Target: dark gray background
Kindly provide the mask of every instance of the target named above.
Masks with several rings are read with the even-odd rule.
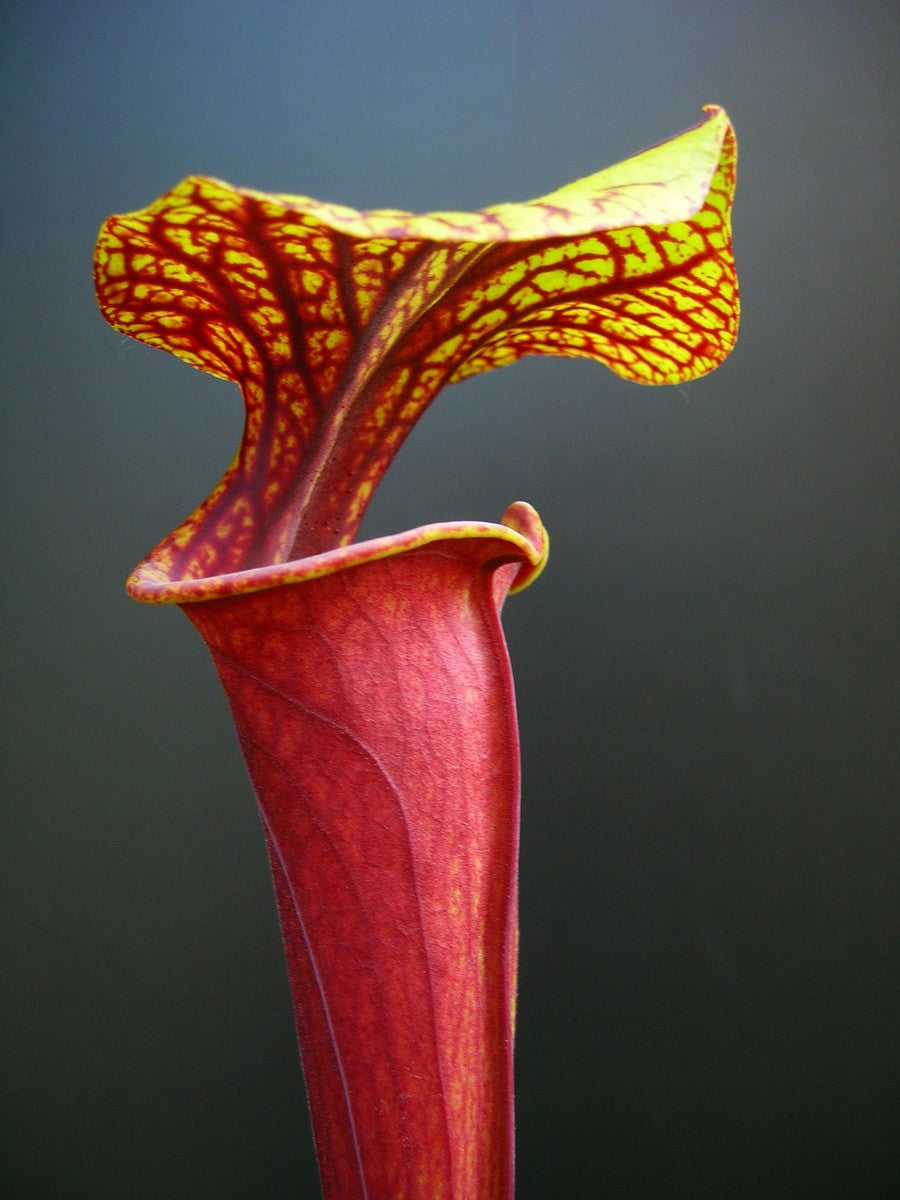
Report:
[[[890,3],[501,3],[4,3],[0,30],[2,143],[3,599],[6,715],[2,1195],[20,1200],[315,1196],[315,1174],[262,840],[224,701],[201,642],[178,611],[135,606],[122,592],[128,569],[208,492],[235,448],[242,413],[237,390],[110,332],[95,309],[89,268],[96,229],[107,212],[141,207],[191,171],[364,207],[461,208],[538,195],[697,122],[704,101],[726,105],[742,148],[734,231],[745,310],[739,349],[713,377],[678,389],[639,389],[592,363],[536,359],[450,389],[428,413],[381,488],[365,531],[392,532],[425,520],[498,516],[514,497],[535,502],[553,536],[551,566],[537,586],[509,602],[506,622],[518,681],[525,766],[518,1078],[519,1200],[885,1197],[897,1169],[897,910],[895,529],[898,26]]]

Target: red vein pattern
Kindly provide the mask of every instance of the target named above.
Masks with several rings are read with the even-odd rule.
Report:
[[[147,582],[203,578],[320,552],[351,542],[374,488],[417,419],[443,386],[533,353],[595,357],[628,380],[657,384],[684,381],[712,370],[731,350],[737,334],[738,297],[729,233],[737,149],[725,112],[711,107],[699,126],[622,164],[537,201],[463,214],[359,213],[303,198],[266,195],[197,176],[187,179],[143,211],[108,218],[98,242],[94,274],[102,312],[115,328],[241,386],[248,414],[240,453],[208,500],[158,547],[141,571]]]

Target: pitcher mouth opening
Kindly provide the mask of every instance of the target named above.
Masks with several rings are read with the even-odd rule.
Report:
[[[135,569],[127,581],[127,591],[134,599],[144,603],[181,604],[195,603],[238,596],[289,584],[297,584],[392,556],[430,546],[436,549],[443,543],[474,541],[483,543],[481,559],[485,563],[492,560],[519,562],[520,569],[509,590],[521,590],[535,579],[547,561],[549,540],[537,512],[526,502],[518,501],[508,507],[501,523],[463,521],[428,524],[400,533],[363,541],[296,560],[212,576],[188,579],[172,579],[166,571],[165,543],[149,554]]]

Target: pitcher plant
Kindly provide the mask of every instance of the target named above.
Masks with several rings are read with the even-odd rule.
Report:
[[[506,595],[531,583],[547,560],[547,537],[532,507],[514,502],[498,524],[474,520],[440,523],[360,543],[353,540],[374,489],[418,418],[444,386],[533,353],[597,358],[625,379],[648,384],[679,383],[711,371],[730,352],[737,334],[738,296],[729,233],[737,148],[725,111],[710,105],[699,125],[620,164],[529,203],[496,205],[473,213],[361,212],[299,196],[266,194],[202,177],[189,177],[144,210],[108,218],[96,244],[95,277],[101,312],[115,329],[240,386],[247,413],[240,447],[212,494],[138,565],[126,586],[137,601],[179,604],[206,641],[229,701],[260,812],[272,870],[324,1197],[328,1200],[509,1200],[513,1193],[513,1042],[516,981],[519,758],[513,682],[499,617]]]

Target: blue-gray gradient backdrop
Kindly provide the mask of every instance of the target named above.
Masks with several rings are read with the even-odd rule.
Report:
[[[680,388],[640,389],[593,363],[534,359],[448,390],[429,411],[382,486],[364,530],[392,532],[422,521],[498,516],[513,498],[531,499],[552,532],[551,568],[506,609],[524,742],[521,968],[517,1062],[519,1200],[767,1197],[865,1200],[886,1195],[897,1170],[897,985],[896,534],[897,18],[891,3],[514,0],[8,3],[0,20],[4,705],[2,1011],[3,1152],[0,1194],[13,1200],[314,1197],[315,1171],[263,844],[228,713],[203,645],[180,613],[132,604],[122,586],[131,566],[206,494],[232,455],[242,420],[237,390],[111,332],[95,310],[90,271],[95,232],[105,214],[142,206],[192,171],[365,207],[464,208],[541,194],[697,122],[705,101],[728,107],[742,148],[734,232],[745,308],[739,349],[713,377]]]

